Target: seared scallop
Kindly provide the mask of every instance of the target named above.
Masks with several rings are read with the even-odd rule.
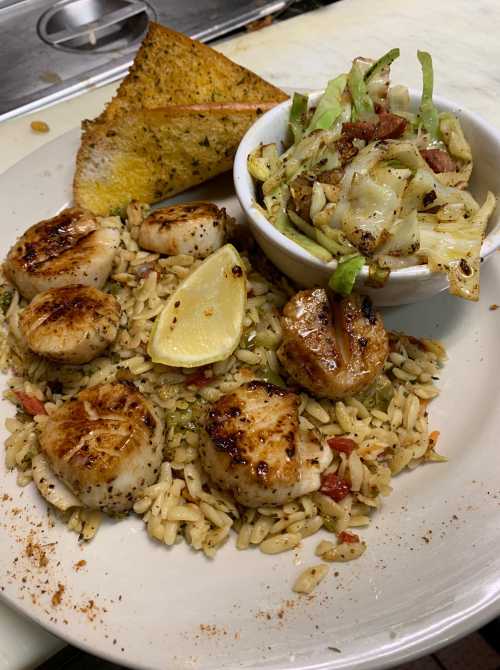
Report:
[[[96,288],[77,285],[51,289],[37,295],[20,316],[20,327],[27,344],[32,351],[51,360],[69,364],[84,364],[98,356],[116,338],[121,310],[120,306],[115,297]]]
[[[299,292],[285,305],[281,319],[283,331],[283,341],[276,354],[292,380],[315,395],[332,399],[339,399],[356,394],[371,384],[382,370],[389,351],[388,338],[380,314],[375,311],[369,298],[353,294],[345,298],[330,298],[326,290],[318,288]]]
[[[119,243],[119,231],[111,228],[103,228],[92,214],[77,208],[70,208],[63,211],[53,218],[39,222],[26,231],[10,250],[4,265],[5,274],[17,287],[22,295],[29,300],[39,293],[51,288],[77,284],[102,288],[110,273],[116,249]]]
[[[123,513],[129,511],[142,488],[156,482],[163,453],[163,426],[151,405],[133,385],[124,383],[111,383],[98,385],[82,390],[75,399],[66,402],[55,410],[43,425],[40,436],[40,446],[52,469],[84,506],[111,514]]]
[[[149,215],[141,224],[138,241],[140,246],[147,250],[167,255],[187,254],[199,258],[205,258],[219,248],[225,243],[228,230],[233,220],[226,213],[225,208],[218,208],[215,204],[207,202],[193,202],[174,205],[156,210]]]
[[[314,430],[302,431],[299,426],[298,406],[299,398],[296,393],[261,381],[252,381],[224,396],[213,404],[209,412],[206,427],[207,436],[200,448],[202,465],[212,481],[222,489],[231,491],[238,502],[250,507],[258,507],[264,505],[280,505],[319,488],[321,473],[331,462],[331,450],[323,445]]]

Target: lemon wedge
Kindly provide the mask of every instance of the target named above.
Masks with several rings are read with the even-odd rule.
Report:
[[[238,344],[241,337],[246,304],[246,284],[245,273],[241,259],[236,249],[231,244],[227,244],[202,262],[179,286],[158,316],[151,333],[148,345],[148,353],[153,362],[175,367],[196,367],[223,360],[232,354]]]

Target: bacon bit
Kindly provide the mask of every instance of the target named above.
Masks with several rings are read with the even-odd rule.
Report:
[[[379,115],[379,120],[375,131],[374,138],[380,140],[399,138],[405,131],[408,124],[407,120],[405,118],[389,112],[384,112]]]
[[[185,378],[185,385],[192,385],[198,388],[202,388],[212,382],[214,378],[206,377],[204,373],[204,369],[202,369]]]
[[[368,142],[372,140],[375,134],[376,124],[371,122],[363,121],[358,121],[356,122],[349,122],[343,123],[342,130],[342,134],[348,139],[361,139]]]
[[[427,150],[421,150],[420,152],[422,156],[435,173],[452,172],[456,171],[456,164],[446,151],[439,149],[431,149]]]
[[[321,483],[320,492],[331,498],[336,502],[339,502],[345,498],[350,492],[350,487],[348,482],[335,474],[336,473],[330,473],[322,476]]]
[[[369,142],[376,140],[394,139],[400,137],[404,132],[407,126],[407,120],[402,117],[392,113],[383,111],[379,115],[377,123],[365,121],[349,122],[344,123],[342,127],[343,138],[344,137],[350,140],[357,138]]]
[[[344,453],[350,455],[351,453],[357,446],[355,441],[349,438],[343,437],[334,437],[327,440],[329,447],[333,450]]]
[[[21,391],[14,391],[14,393],[21,404],[24,411],[28,414],[32,416],[40,415],[41,414],[46,415],[47,413],[43,403],[35,397],[27,394]]]
[[[434,449],[438,441],[440,435],[440,431],[436,430],[435,430],[430,433],[429,438],[429,447],[430,449]]]
[[[338,534],[338,538],[339,542],[344,543],[350,544],[354,543],[358,543],[360,540],[359,536],[355,534],[348,531],[343,531]]]

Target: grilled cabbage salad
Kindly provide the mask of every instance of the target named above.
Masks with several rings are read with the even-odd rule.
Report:
[[[439,113],[433,103],[433,69],[430,53],[418,52],[423,78],[421,102],[417,112],[411,110],[408,89],[404,86],[390,84],[390,65],[399,55],[399,49],[393,49],[377,61],[356,57],[349,72],[331,80],[316,107],[310,107],[307,96],[295,93],[289,119],[291,144],[281,156],[276,144],[260,145],[248,158],[248,169],[259,185],[259,206],[279,231],[322,261],[338,260],[338,265],[330,283],[333,289],[345,295],[351,291],[357,275],[366,263],[369,267],[368,285],[382,286],[392,270],[427,263],[431,270],[448,274],[451,293],[466,299],[478,300],[480,250],[489,218],[497,203],[490,191],[481,206],[467,190],[473,164],[471,151],[457,117],[447,112]]]

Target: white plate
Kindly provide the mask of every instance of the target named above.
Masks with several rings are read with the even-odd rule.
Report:
[[[500,455],[498,447],[500,376],[498,341],[500,311],[489,311],[490,303],[500,302],[500,256],[489,263],[482,276],[481,303],[472,305],[443,294],[428,302],[386,311],[386,321],[392,328],[443,339],[451,358],[441,378],[442,396],[431,405],[431,428],[442,430],[438,450],[451,458],[448,464],[431,464],[395,478],[395,489],[364,534],[369,549],[359,561],[331,566],[330,574],[312,598],[293,596],[289,587],[301,568],[312,563],[317,537],[305,541],[300,552],[265,557],[257,550],[238,553],[230,541],[212,562],[181,544],[171,550],[149,540],[138,517],[105,524],[91,544],[83,546],[57,522],[49,524],[46,506],[31,485],[21,491],[1,461],[0,590],[7,601],[57,635],[96,654],[131,667],[158,669],[202,668],[206,670],[229,668],[383,668],[433,649],[483,624],[500,611],[500,526],[498,522]],[[55,213],[70,201],[74,156],[80,138],[77,129],[38,150],[0,177],[0,209],[2,216],[0,251],[2,258],[18,234],[37,221]],[[242,216],[228,180],[221,178],[196,191],[196,196],[213,199],[227,206],[232,215]],[[44,544],[48,565],[40,567],[27,547]],[[11,405],[0,403],[0,421],[13,413]],[[59,606],[50,603],[60,584],[64,589]]]

